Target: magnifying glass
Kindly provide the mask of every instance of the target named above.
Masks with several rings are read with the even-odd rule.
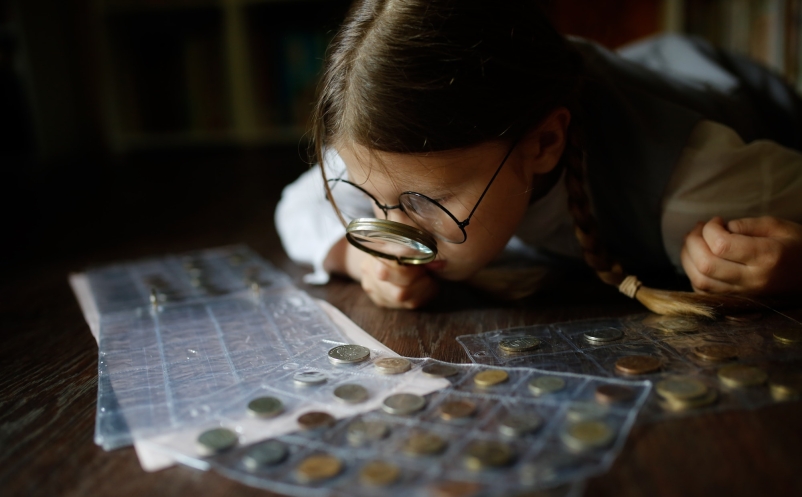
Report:
[[[400,264],[409,265],[419,265],[431,262],[437,257],[437,246],[435,238],[431,235],[412,226],[392,221],[373,218],[359,218],[351,221],[346,228],[346,239],[355,247],[374,256],[396,261]]]

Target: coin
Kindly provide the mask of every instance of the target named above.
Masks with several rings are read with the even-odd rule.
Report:
[[[608,413],[609,409],[606,405],[600,404],[593,402],[583,402],[575,402],[570,405],[566,413],[567,420],[576,421],[582,421],[596,419],[603,417]]]
[[[308,430],[312,430],[329,427],[335,424],[336,420],[332,415],[324,412],[310,411],[298,417],[297,421],[301,428]]]
[[[368,442],[381,440],[389,436],[390,430],[387,424],[379,421],[361,420],[356,420],[348,425],[346,433],[346,437],[350,444],[358,446]]]
[[[275,465],[286,459],[288,452],[286,445],[279,441],[275,440],[269,440],[253,446],[246,452],[242,459],[242,463],[250,470],[254,471],[262,467]]]
[[[541,345],[541,340],[534,337],[526,336],[516,337],[506,338],[499,341],[498,346],[502,351],[510,353],[517,353],[529,351],[536,349]]]
[[[614,440],[614,432],[607,423],[599,420],[589,420],[574,423],[568,426],[561,437],[565,445],[569,448],[575,451],[580,452],[602,448],[607,446]]]
[[[360,483],[372,486],[387,486],[397,481],[400,475],[400,469],[396,465],[381,461],[371,461],[364,465],[360,471]]]
[[[336,365],[343,364],[352,364],[362,362],[370,358],[370,350],[364,346],[349,344],[351,345],[340,345],[329,350],[328,355],[329,361]]]
[[[474,482],[452,481],[441,481],[439,482],[435,482],[429,489],[429,495],[432,497],[471,497],[476,496],[481,488],[481,484]]]
[[[781,329],[773,332],[773,337],[782,343],[789,344],[794,344],[802,342],[802,330],[798,329]]]
[[[398,374],[406,372],[411,368],[411,363],[409,360],[402,358],[382,358],[374,361],[374,366],[379,373],[384,374]]]
[[[298,372],[293,375],[293,381],[297,384],[301,386],[308,386],[317,385],[327,382],[328,377],[325,373],[318,371],[301,371],[303,372]]]
[[[617,340],[623,338],[623,332],[615,328],[605,328],[586,332],[583,335],[585,340],[591,343],[608,342]]]
[[[565,380],[563,378],[552,376],[541,376],[532,379],[528,383],[528,388],[533,395],[538,396],[559,392],[565,388],[566,384]]]
[[[439,408],[439,414],[442,419],[449,421],[463,420],[464,419],[473,416],[476,411],[476,404],[466,400],[457,400],[455,401],[451,401],[441,404]]]
[[[671,377],[658,382],[655,387],[656,392],[663,398],[681,401],[699,398],[707,394],[709,389],[706,385],[697,379],[681,377]]]
[[[309,483],[328,479],[338,475],[342,470],[343,466],[341,460],[333,456],[326,454],[311,455],[305,459],[297,466],[295,474],[298,481],[302,483]]]
[[[412,456],[419,456],[434,455],[442,453],[445,449],[447,445],[446,441],[437,435],[430,433],[416,433],[407,438],[402,448],[403,452]]]
[[[653,356],[639,355],[629,355],[621,358],[616,361],[615,366],[616,370],[627,375],[639,375],[654,372],[661,368],[663,362],[658,358]]]
[[[508,374],[504,371],[500,370],[488,370],[477,373],[474,377],[474,383],[481,387],[489,387],[506,382],[509,378]]]
[[[418,411],[424,408],[426,403],[425,399],[419,395],[404,393],[400,393],[389,396],[385,398],[382,404],[382,409],[386,412],[392,414],[407,415]]]
[[[778,401],[794,400],[799,398],[802,393],[802,373],[786,373],[782,374],[774,374],[769,380],[769,386],[772,397]]]
[[[250,415],[263,418],[275,417],[283,411],[283,405],[281,401],[274,397],[265,396],[256,398],[249,402],[247,408]]]
[[[536,414],[523,413],[517,414],[509,414],[502,419],[498,426],[498,431],[503,435],[509,437],[517,437],[532,433],[540,429],[543,424],[543,419]]]
[[[768,376],[766,372],[758,367],[739,364],[732,365],[723,367],[718,370],[718,378],[727,386],[733,388],[747,387],[761,385],[766,381]]]
[[[611,404],[629,401],[636,395],[633,389],[622,385],[607,384],[596,387],[595,396],[596,401],[605,404]]]
[[[510,464],[514,457],[514,452],[507,444],[496,441],[483,441],[475,441],[469,444],[466,449],[466,453],[464,462],[466,467],[474,471],[490,468],[497,468],[506,466]]]
[[[460,371],[456,367],[444,364],[432,363],[424,366],[421,371],[424,375],[432,377],[449,377],[455,375]]]
[[[205,455],[210,455],[224,451],[232,447],[238,443],[238,435],[232,430],[225,428],[213,428],[200,434],[197,440],[198,450]]]
[[[710,362],[721,362],[730,360],[736,358],[738,355],[738,348],[732,345],[720,344],[712,344],[695,347],[693,350],[694,354],[702,360]]]
[[[717,391],[715,389],[709,388],[706,393],[699,397],[690,399],[680,399],[668,397],[658,403],[665,409],[673,411],[684,411],[703,407],[714,403],[718,397]]]
[[[363,386],[356,384],[344,384],[337,387],[333,392],[334,396],[340,401],[345,403],[352,404],[360,403],[366,400],[369,396],[368,390]]]

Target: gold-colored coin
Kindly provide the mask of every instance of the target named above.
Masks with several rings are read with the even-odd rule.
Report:
[[[781,329],[773,332],[773,337],[778,341],[785,344],[796,344],[802,342],[802,329]]]
[[[297,421],[301,428],[308,430],[312,430],[329,427],[335,424],[336,420],[333,416],[327,413],[312,411],[313,412],[308,412],[298,417]]]
[[[506,444],[495,441],[475,441],[467,446],[465,458],[465,466],[474,471],[478,471],[483,469],[504,467],[510,464],[514,457],[514,451]]]
[[[606,422],[599,420],[588,420],[586,421],[580,421],[569,425],[562,435],[562,440],[567,447],[578,452],[597,449],[608,446],[614,439],[614,432]]]
[[[695,409],[713,404],[718,399],[718,394],[716,390],[711,388],[702,396],[690,399],[680,399],[668,397],[661,401],[659,403],[663,409],[677,412]]]
[[[434,434],[428,433],[419,433],[411,436],[406,440],[402,448],[403,452],[409,455],[416,456],[423,456],[440,454],[444,451],[447,445],[446,441],[442,438]]]
[[[633,389],[622,385],[607,384],[596,387],[595,396],[596,401],[605,404],[612,404],[629,401],[636,395]]]
[[[640,355],[632,355],[628,356],[625,356],[617,360],[615,364],[616,371],[628,375],[639,375],[653,372],[658,370],[662,367],[662,362],[660,358],[652,356]]]
[[[739,352],[738,348],[732,345],[720,344],[711,344],[695,347],[693,350],[694,354],[699,358],[705,361],[714,362],[722,362],[737,358]]]
[[[404,358],[389,357],[379,359],[374,362],[375,369],[381,374],[390,375],[403,373],[411,369],[411,362]]]
[[[733,388],[737,388],[761,385],[767,380],[768,376],[766,372],[758,367],[739,364],[732,365],[723,367],[718,370],[718,378],[727,386]]]
[[[472,497],[478,494],[481,488],[480,483],[470,482],[446,481],[442,482],[435,482],[429,489],[429,493],[430,497]]]
[[[487,370],[477,373],[474,377],[474,383],[481,387],[490,387],[508,381],[509,375],[505,371],[499,370]]]
[[[319,454],[310,456],[303,460],[296,468],[295,476],[298,481],[302,483],[309,483],[329,479],[339,474],[342,470],[343,466],[341,460],[333,456],[326,454]]]
[[[439,408],[439,415],[444,420],[450,421],[463,420],[466,418],[473,416],[476,411],[477,407],[475,403],[465,400],[457,400],[443,403]]]
[[[671,377],[658,382],[655,386],[655,390],[661,397],[678,401],[685,401],[693,399],[697,399],[707,394],[709,389],[706,385],[697,379],[681,377]]]
[[[769,381],[770,391],[773,399],[779,401],[795,400],[802,396],[802,373],[787,373],[772,375]]]
[[[542,376],[531,379],[528,383],[528,387],[531,393],[535,396],[540,396],[558,392],[563,390],[566,386],[566,382],[563,378],[552,376]]]
[[[395,465],[382,461],[371,461],[364,465],[360,471],[360,483],[371,486],[387,486],[397,481],[400,475],[400,469]]]

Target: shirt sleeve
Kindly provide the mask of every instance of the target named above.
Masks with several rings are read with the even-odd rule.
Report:
[[[326,284],[331,276],[323,269],[323,264],[331,249],[345,234],[345,229],[327,198],[320,169],[320,165],[316,165],[284,189],[275,214],[275,224],[283,246],[289,257],[295,262],[313,265],[314,272],[305,276],[304,281],[313,284]],[[370,212],[370,203],[359,195],[357,189],[333,188],[333,196],[338,205],[356,205]],[[346,174],[345,164],[335,150],[329,150],[323,155],[327,179],[344,178]]]
[[[693,130],[672,175],[663,198],[662,232],[665,249],[674,266],[682,273],[680,253],[684,243],[684,236],[700,221],[706,222],[717,215],[727,220],[767,215],[800,223],[802,219],[802,153],[782,146],[770,140],[756,140],[746,144],[734,130],[722,124],[710,121],[701,121]]]

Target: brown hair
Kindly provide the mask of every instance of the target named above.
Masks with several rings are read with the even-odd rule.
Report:
[[[570,210],[585,260],[605,282],[638,299],[652,311],[663,314],[695,314],[710,317],[724,309],[745,307],[743,299],[708,296],[685,292],[670,292],[644,287],[612,260],[602,247],[584,184],[584,152],[580,109],[577,101],[583,77],[582,60],[577,51],[554,29],[535,0],[357,0],[330,48],[313,118],[313,156],[322,163],[324,145],[350,141],[379,152],[420,153],[461,148],[495,140],[510,140],[536,125],[557,107],[566,107],[573,114],[560,167],[565,167]]]

